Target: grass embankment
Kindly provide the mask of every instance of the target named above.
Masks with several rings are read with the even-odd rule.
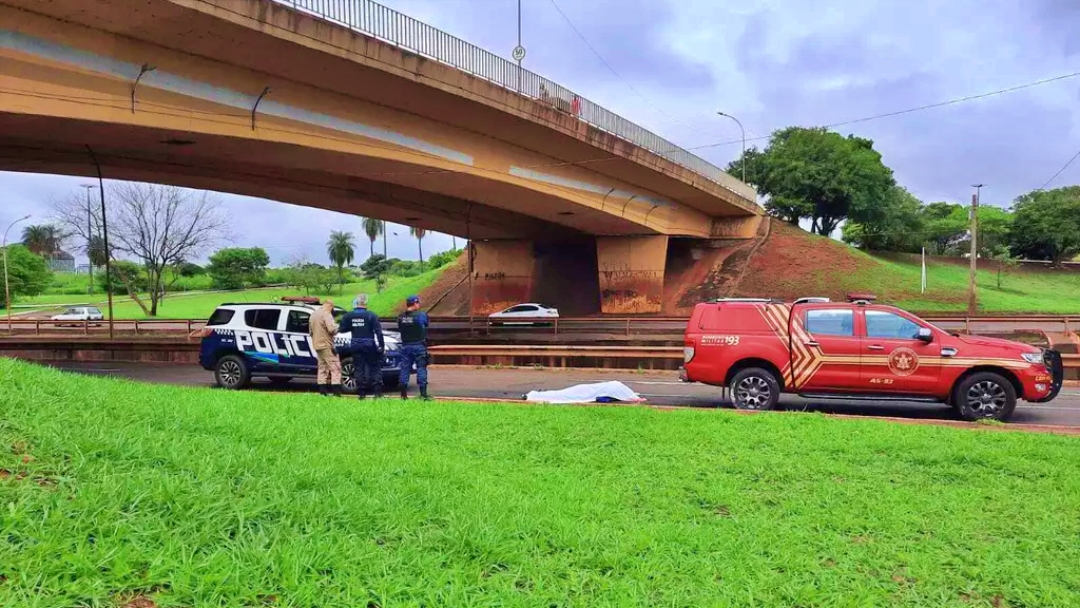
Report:
[[[0,467],[10,472],[1,484],[0,605],[43,607],[123,604],[138,593],[167,606],[652,606],[1080,606],[1080,463],[1077,438],[1020,433],[993,433],[795,414],[744,415],[712,411],[663,412],[639,407],[574,408],[352,400],[159,386],[72,376],[1,358]]]
[[[218,304],[226,302],[264,302],[279,301],[283,295],[306,295],[303,289],[288,287],[277,287],[224,292],[219,291],[169,294],[159,305],[157,319],[207,319]],[[370,295],[370,308],[380,315],[390,315],[403,306],[406,296],[419,292],[435,281],[444,269],[440,268],[412,277],[388,277],[387,286],[381,293],[377,293],[374,280],[347,284],[329,293],[313,293],[309,295],[333,299],[335,304],[348,309],[357,293],[364,292]],[[117,296],[114,302],[114,315],[116,319],[150,319],[138,305],[128,297]],[[72,296],[45,295],[27,299],[21,303],[29,304],[71,303],[88,300]],[[91,299],[106,315],[107,311],[100,296],[95,296]],[[148,307],[149,302],[144,294],[140,296]]]
[[[775,221],[770,236],[754,256],[749,269],[738,290],[740,296],[793,298],[803,296],[825,296],[843,300],[847,293],[869,291],[878,296],[880,302],[920,312],[963,312],[967,306],[968,268],[964,260],[929,259],[927,263],[927,293],[920,293],[921,264],[917,256],[898,256],[891,258],[872,256],[833,240],[811,234]],[[1031,313],[1080,314],[1080,271],[1022,267],[1009,270],[998,289],[995,261],[981,261],[977,276],[979,308],[981,313]]]

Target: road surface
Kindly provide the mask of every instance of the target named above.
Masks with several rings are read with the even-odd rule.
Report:
[[[563,388],[574,384],[613,380],[621,381],[647,399],[649,404],[708,408],[720,405],[720,389],[698,384],[687,384],[678,381],[675,372],[645,372],[606,370],[552,370],[480,368],[434,365],[431,369],[431,393],[436,396],[489,399],[520,400],[527,391]],[[109,362],[55,362],[51,366],[74,372],[157,383],[203,387],[214,386],[212,373],[195,366]],[[783,409],[862,416],[878,416],[936,420],[956,420],[953,411],[945,405],[918,403],[882,403],[808,400],[792,396],[783,396]],[[1080,388],[1066,386],[1057,400],[1047,404],[1019,404],[1012,419],[1014,423],[1080,427]],[[254,381],[250,390],[314,391],[313,380],[297,379],[283,389],[258,380]]]

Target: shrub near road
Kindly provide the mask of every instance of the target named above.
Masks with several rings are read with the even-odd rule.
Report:
[[[713,411],[662,412],[640,407],[580,408],[323,400],[317,396],[244,393],[165,387],[74,376],[0,359],[0,439],[7,448],[0,455],[3,536],[0,545],[0,605],[41,606],[121,605],[139,595],[168,606],[587,606],[1080,606],[1080,463],[1077,438],[1033,434],[984,432],[780,414],[749,416]]]

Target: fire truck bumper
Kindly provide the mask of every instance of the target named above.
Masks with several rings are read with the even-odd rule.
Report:
[[[1043,403],[1051,401],[1056,398],[1062,389],[1064,377],[1064,369],[1061,354],[1057,351],[1048,349],[1045,353],[1045,362],[1047,367],[1050,372],[1050,381],[1049,392],[1043,397],[1035,399],[1028,399],[1029,402],[1038,403]]]

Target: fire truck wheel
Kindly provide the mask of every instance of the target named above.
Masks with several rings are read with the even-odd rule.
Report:
[[[1017,403],[1017,396],[1013,384],[1001,375],[991,372],[983,372],[973,374],[965,378],[955,388],[954,405],[962,419],[969,421],[988,419],[1007,421],[1011,416]]]
[[[737,409],[746,410],[772,410],[779,401],[780,389],[778,381],[770,371],[760,368],[747,368],[738,372],[732,379],[730,387],[733,403]]]

